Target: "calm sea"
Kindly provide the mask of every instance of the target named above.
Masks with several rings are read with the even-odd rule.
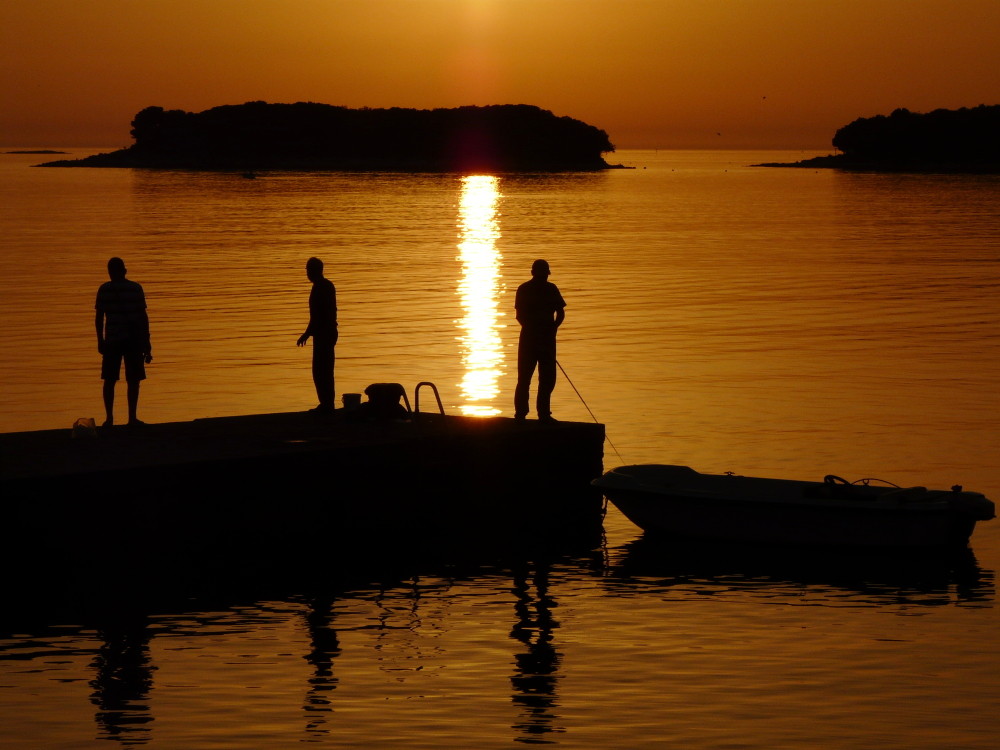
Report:
[[[307,321],[305,259],[321,256],[340,298],[337,392],[360,392],[372,382],[435,382],[450,414],[511,415],[514,378],[513,292],[537,257],[547,258],[568,306],[559,344],[560,378],[553,404],[557,418],[607,425],[606,463],[683,463],[700,471],[817,479],[828,473],[945,488],[957,483],[1000,501],[1000,177],[854,174],[750,167],[757,162],[798,160],[814,153],[625,151],[613,158],[635,168],[591,174],[492,176],[265,173],[257,175],[29,168],[47,156],[0,155],[0,431],[69,428],[76,417],[103,418],[92,304],[109,256],[119,255],[147,292],[155,356],[142,392],[139,416],[149,422],[307,409],[315,404],[307,350],[294,346]],[[782,556],[658,548],[611,507],[593,549],[495,550],[470,559],[410,559],[391,576],[357,567],[348,584],[315,553],[308,568],[280,570],[261,577],[186,568],[145,577],[150,560],[88,565],[33,585],[30,597],[5,595],[0,624],[0,746],[6,749],[132,746],[241,750],[296,747],[493,748],[545,743],[571,748],[994,748],[1000,735],[1000,649],[995,580],[1000,563],[1000,521],[980,524],[967,556],[924,559]],[[6,590],[15,589],[30,571],[9,569]]]

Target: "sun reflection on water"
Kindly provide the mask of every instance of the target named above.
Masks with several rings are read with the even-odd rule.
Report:
[[[495,244],[500,234],[498,211],[500,195],[498,177],[477,175],[462,177],[459,222],[459,258],[462,264],[462,273],[458,290],[464,315],[458,323],[460,329],[464,372],[460,387],[464,402],[459,406],[462,413],[469,416],[496,416],[501,410],[492,404],[498,396],[503,354],[499,328],[500,255]]]

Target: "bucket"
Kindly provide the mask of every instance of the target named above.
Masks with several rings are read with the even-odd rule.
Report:
[[[81,438],[97,438],[97,432],[94,418],[79,418],[75,420],[72,429],[72,436],[74,439]]]

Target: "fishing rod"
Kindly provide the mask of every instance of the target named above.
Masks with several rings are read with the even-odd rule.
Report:
[[[595,423],[601,424],[579,391],[568,375],[560,362],[556,359],[556,363],[565,378],[590,414]],[[618,457],[623,465],[625,462],[621,455],[605,431],[605,439]]]

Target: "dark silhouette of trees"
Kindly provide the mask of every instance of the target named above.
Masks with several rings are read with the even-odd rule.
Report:
[[[133,119],[131,134],[135,142],[130,148],[75,161],[52,162],[50,166],[102,166],[209,169],[310,169],[424,171],[460,171],[489,170],[510,171],[591,170],[608,168],[601,154],[615,150],[605,131],[569,117],[558,117],[548,111],[530,105],[503,105],[426,110],[406,109],[354,109],[315,103],[274,104],[259,101],[222,106],[196,113],[152,107],[141,110]]]
[[[976,107],[954,110],[938,109],[925,114],[915,113],[903,108],[897,109],[888,116],[880,115],[869,118],[860,118],[837,130],[832,143],[841,153],[790,163],[766,163],[757,166],[781,167],[832,168],[857,171],[940,172],[969,173],[1000,173],[1000,105],[980,105]]]
[[[889,115],[858,119],[837,131],[832,143],[848,160],[880,162],[890,164],[996,164],[1000,163],[1000,105],[974,107],[955,110],[938,109],[925,114],[915,113],[905,109],[897,109]]]

